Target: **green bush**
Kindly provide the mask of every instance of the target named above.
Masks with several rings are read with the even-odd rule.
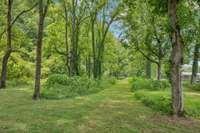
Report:
[[[102,79],[100,81],[102,86],[111,85],[109,84],[114,85],[115,84],[117,80],[116,79],[115,77],[102,77]]]
[[[188,80],[184,81],[183,80],[183,85],[185,90],[188,91],[200,91],[200,83],[190,84],[192,83]]]
[[[200,83],[196,83],[198,84],[191,85],[190,88],[195,91],[200,91]]]
[[[161,94],[157,92],[147,92],[147,93],[143,91],[139,91],[135,93],[135,97],[140,100],[147,106],[153,109],[154,110],[162,112],[168,114],[172,114],[173,112],[171,104],[171,99],[169,95],[167,94],[165,94],[163,95],[162,91]]]
[[[27,86],[33,84],[33,81],[31,79],[24,77],[20,78],[16,79],[18,78],[11,79],[13,80],[8,80],[7,83],[8,87],[9,87],[13,88],[19,86],[17,87],[22,86]]]
[[[109,79],[108,77],[108,82],[113,85],[116,84],[116,78],[114,77],[110,77]]]
[[[166,80],[159,80],[161,81],[157,80],[148,79],[140,78],[133,78],[129,80],[130,83],[132,87],[131,86],[131,91],[142,90],[164,90],[170,87],[170,85],[168,81]]]
[[[166,91],[151,91],[141,90],[143,91],[139,91],[135,92],[135,95],[136,99],[140,100],[142,103],[154,110],[162,112],[162,113],[171,114],[173,113],[172,106],[172,104],[170,92]],[[200,102],[199,97],[198,95],[194,95],[188,94],[186,93],[184,96],[184,110],[186,114],[186,115],[191,116],[196,118],[200,118]]]
[[[187,89],[191,87],[191,84],[189,80],[184,80],[182,83],[185,89],[186,87]]]
[[[51,75],[47,80],[44,85],[44,87],[42,91],[42,95],[44,98],[53,99],[57,99],[73,97],[78,96],[90,94],[98,92],[102,90],[105,86],[110,85],[114,82],[112,79],[100,81],[96,80],[93,80],[86,77],[72,77],[70,78],[65,75],[59,74],[55,74],[57,75]]]

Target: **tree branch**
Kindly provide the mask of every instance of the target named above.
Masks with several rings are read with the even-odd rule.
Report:
[[[50,2],[50,0],[47,0],[47,3],[44,8],[43,16],[45,17],[47,13]]]
[[[39,4],[37,3],[35,3],[32,7],[26,10],[24,10],[18,14],[15,18],[11,23],[9,26],[11,29],[12,27],[19,18],[24,14],[31,11],[32,10]],[[4,33],[6,33],[6,29],[4,29],[2,33],[0,35],[0,40],[1,40]]]

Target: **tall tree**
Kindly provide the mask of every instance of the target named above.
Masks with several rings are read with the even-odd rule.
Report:
[[[68,34],[69,30],[68,29],[69,21],[69,17],[68,13],[69,15],[67,8],[65,0],[63,3],[64,14],[65,24],[65,50],[66,48],[65,53],[66,61],[66,65],[68,72],[68,74],[69,76],[71,72],[69,64],[69,47],[68,38]]]
[[[172,49],[170,62],[171,64],[170,72],[171,72],[170,78],[172,89],[172,105],[174,113],[177,116],[182,116],[184,115],[183,98],[183,93],[181,81],[181,66],[183,62],[183,43],[180,31],[180,27],[178,22],[177,13],[177,6],[179,2],[179,0],[168,0],[168,12],[170,28],[170,34]]]
[[[7,65],[12,52],[18,52],[21,50],[13,48],[12,45],[12,29],[17,20],[24,14],[30,11],[36,7],[37,3],[35,4],[30,8],[26,10],[21,11],[12,21],[12,19],[13,15],[12,17],[13,2],[15,1],[11,0],[8,0],[7,5],[7,29],[2,32],[1,35],[2,36],[6,31],[7,35],[7,47],[5,53],[3,57],[2,63],[2,67],[0,83],[0,89],[6,87],[7,71]]]
[[[156,6],[149,4],[153,1],[144,0],[140,1],[132,1],[130,0],[129,3],[125,4],[126,9],[127,7],[126,17],[124,21],[124,25],[129,28],[127,28],[126,36],[124,37],[128,37],[128,38],[130,42],[137,51],[150,62],[156,64],[157,68],[157,79],[159,80],[161,79],[162,65],[162,64],[164,60],[168,54],[167,54],[170,48],[169,43],[168,33],[166,29],[167,26],[166,15],[164,15],[154,11],[155,7]]]
[[[36,66],[35,75],[35,87],[33,97],[34,100],[36,100],[40,98],[40,86],[41,72],[41,68],[42,54],[42,50],[43,38],[44,22],[47,12],[50,2],[50,0],[47,0],[46,4],[44,6],[44,0],[39,0],[39,15],[38,32],[37,40],[36,57],[36,64],[35,68]]]
[[[64,16],[63,16],[65,23],[65,50],[63,51],[58,48],[59,47],[55,45],[54,47],[56,52],[57,53],[61,55],[65,56],[65,61],[68,74],[70,77],[71,71],[70,66],[69,62],[70,64],[70,60],[69,55],[70,57],[69,50],[69,36],[68,38],[69,34],[69,27],[70,23],[69,18],[69,12],[68,7],[69,9],[69,4],[64,0],[61,2],[62,9],[64,13]]]
[[[5,88],[6,86],[6,80],[7,70],[7,66],[8,60],[12,51],[12,27],[9,25],[11,25],[12,17],[12,13],[11,15],[12,10],[13,0],[8,0],[8,4],[7,17],[7,49],[3,58],[2,65],[1,79],[0,84],[0,88]]]
[[[104,2],[97,3],[91,6],[93,7],[90,15],[91,25],[92,43],[93,62],[93,77],[96,79],[101,79],[102,73],[103,59],[105,47],[106,38],[110,28],[113,23],[118,19],[118,15],[119,15],[121,11],[121,7],[120,3],[116,4],[119,5],[111,9],[108,7],[114,3],[110,3],[110,1],[102,1]]]
[[[198,68],[199,66],[198,67],[199,57],[200,57],[199,54],[200,54],[199,52],[200,48],[199,50],[200,46],[200,38],[199,40],[200,34],[200,23],[199,19],[200,20],[199,16],[200,8],[200,1],[196,0],[198,1],[190,1],[190,4],[192,8],[195,15],[194,16],[194,20],[197,20],[196,23],[193,24],[197,34],[196,35],[196,42],[193,54],[193,60],[192,69],[191,84],[192,84],[196,83],[197,79]],[[197,6],[198,4],[198,8],[193,8]]]
[[[71,3],[71,8],[70,12],[71,16],[71,35],[70,40],[71,38],[70,51],[69,49],[70,53],[69,60],[70,76],[75,76],[80,74],[79,69],[79,58],[80,52],[78,48],[79,48],[79,37],[80,33],[81,25],[87,18],[87,16],[85,16],[86,11],[87,7],[87,5],[86,0],[78,1],[80,0],[72,0]]]

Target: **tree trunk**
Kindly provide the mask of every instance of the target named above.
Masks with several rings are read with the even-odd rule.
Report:
[[[92,18],[91,21],[91,27],[92,41],[92,45],[93,59],[93,78],[96,79],[97,79],[97,66],[96,53],[95,38],[95,26],[94,28],[95,24],[95,18]]]
[[[159,60],[159,63],[157,65],[157,80],[161,80],[161,66],[162,68],[161,63]]]
[[[146,61],[146,78],[151,79],[151,61],[147,60]]]
[[[76,28],[76,32],[75,45],[75,61],[74,59],[75,63],[75,73],[76,75],[80,75],[79,70],[79,65],[80,61],[79,63],[80,55],[80,51],[78,50],[79,36],[79,26],[77,23]]]
[[[102,55],[101,57],[102,51],[102,44],[100,44],[102,43],[98,44],[98,50],[97,48],[98,54],[97,52],[98,56],[97,54],[96,64],[97,63],[96,65],[97,69],[96,67],[97,73],[97,78],[100,79],[101,79],[102,72],[101,68],[102,70]]]
[[[199,52],[199,44],[196,44],[195,47],[194,52],[193,63],[192,70],[191,83],[192,84],[196,83],[198,70],[198,66]]]
[[[172,105],[174,113],[177,116],[182,116],[184,115],[183,104],[183,96],[181,80],[181,67],[183,60],[183,56],[182,54],[183,50],[183,46],[180,32],[180,28],[178,24],[177,17],[177,13],[176,15],[177,9],[177,5],[178,1],[176,0],[169,0],[168,3],[168,12],[171,31],[170,37],[171,37],[172,48],[171,57],[171,71],[170,79],[171,77],[172,95]]]
[[[11,52],[9,51],[7,51],[3,58],[2,65],[1,79],[0,84],[0,89],[5,88],[6,87],[6,83],[7,69],[7,65]]]
[[[89,78],[91,77],[90,73],[91,75],[91,62],[90,55],[86,57],[86,72]]]
[[[0,89],[3,88],[7,87],[6,86],[7,69],[7,67],[8,61],[12,51],[12,27],[11,25],[12,21],[11,23],[12,19],[12,8],[13,0],[8,0],[8,4],[7,19],[7,50],[3,58],[2,65],[1,79],[0,82]]]
[[[91,76],[91,56],[89,54],[88,63],[88,75],[90,79]]]
[[[46,14],[49,2],[48,0],[46,7],[44,8],[43,4],[43,0],[40,0],[39,3],[39,16],[38,33],[37,43],[36,54],[36,64],[35,68],[36,66],[35,75],[35,87],[33,97],[34,100],[36,100],[40,98],[40,85],[41,73],[41,69],[42,55],[42,51],[43,35],[44,25],[44,21]]]
[[[68,37],[68,15],[67,10],[65,5],[64,4],[65,16],[65,42],[66,48],[65,46],[66,50],[66,65],[68,73],[69,76],[71,72],[70,73],[69,59],[69,50]]]
[[[100,80],[102,76],[102,64],[101,59],[98,59],[98,79]]]
[[[76,4],[74,0],[72,0],[72,15],[71,19],[72,25],[71,23],[72,28],[71,26],[72,29],[71,34],[71,40],[70,55],[70,76],[75,76],[76,74],[76,45],[75,47],[76,43],[75,39],[76,35],[76,15],[75,4]]]
[[[88,70],[89,72],[89,68],[88,64],[89,60],[87,56],[85,58],[85,71],[87,74],[89,78]]]

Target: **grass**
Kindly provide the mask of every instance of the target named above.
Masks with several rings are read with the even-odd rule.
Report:
[[[0,133],[167,133],[200,133],[200,122],[196,120],[182,118],[180,119],[173,118],[155,111],[143,105],[140,101],[136,100],[133,93],[129,91],[130,89],[128,83],[125,81],[121,81],[115,85],[104,90],[98,93],[86,96],[78,97],[71,99],[54,100],[50,100],[32,101],[32,91],[27,88],[14,88],[0,91]]]

